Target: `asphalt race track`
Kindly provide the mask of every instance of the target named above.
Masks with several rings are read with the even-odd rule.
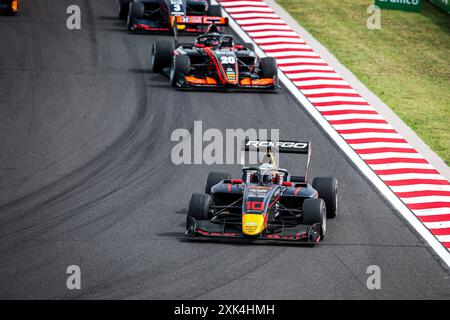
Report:
[[[124,23],[117,20],[116,0],[23,0],[21,16],[0,18],[0,298],[138,298],[161,299],[299,299],[323,298],[352,299],[450,298],[449,274],[426,245],[374,189],[284,89],[277,94],[190,92],[173,90],[165,76],[149,73],[150,44],[156,39],[169,38],[165,36],[131,35],[126,32]],[[328,224],[327,239],[317,247],[186,242],[183,237],[186,209],[191,192],[203,192],[208,171],[217,170],[239,174],[239,166],[173,165],[169,156],[174,145],[170,140],[171,132],[178,128],[192,129],[194,120],[202,120],[204,130],[208,128],[279,128],[282,138],[313,141],[312,175],[336,175],[340,185],[340,216]],[[77,3],[82,9],[82,31],[69,31],[66,27],[66,8]],[[66,286],[66,267],[79,264],[82,276],[82,290],[68,290]],[[368,290],[366,285],[368,265],[378,265],[381,269],[381,290]],[[288,169],[296,167],[297,159],[290,157],[282,163]]]

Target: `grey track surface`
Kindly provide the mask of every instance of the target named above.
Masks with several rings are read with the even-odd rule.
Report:
[[[22,2],[22,14],[18,17],[0,17],[0,298],[179,298],[272,299],[345,298],[368,299],[393,298],[450,298],[450,276],[426,246],[326,137],[284,89],[277,94],[182,92],[171,89],[165,76],[148,73],[151,41],[164,36],[128,35],[121,21],[116,20],[115,0],[29,0]],[[208,171],[217,169],[239,174],[239,166],[173,165],[170,160],[171,147],[170,134],[176,128],[192,128],[194,120],[203,120],[203,128],[280,128],[281,137],[313,140],[312,175],[335,175],[340,182],[340,216],[328,224],[328,238],[318,247],[205,243],[190,243],[183,239],[185,212],[191,192],[202,192]],[[68,31],[65,25],[66,9],[69,4],[79,4],[82,10],[83,24],[81,31]],[[82,273],[82,291],[66,290],[66,267],[73,264],[80,265]],[[366,287],[366,267],[374,264],[380,266],[382,274],[382,290],[369,291]],[[296,158],[283,161],[284,168],[296,167]]]

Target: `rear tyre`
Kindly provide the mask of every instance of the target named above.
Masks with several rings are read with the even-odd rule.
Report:
[[[129,6],[132,0],[119,0],[119,19],[126,20],[129,12]]]
[[[250,43],[244,43],[243,46],[245,48],[250,50],[250,51],[254,52],[255,50],[254,44]]]
[[[211,194],[211,188],[215,185],[222,181],[227,179],[231,179],[231,174],[227,173],[219,172],[210,172],[208,175],[206,184],[205,189],[205,193],[207,194]]]
[[[209,210],[212,203],[211,196],[207,194],[193,193],[191,197],[189,204],[186,223],[186,227],[189,227],[191,218],[202,221],[209,220],[210,216]]]
[[[173,42],[161,40],[162,41],[155,41],[152,46],[151,61],[151,71],[157,73],[162,72],[164,68],[170,67],[172,59],[172,55],[174,50],[174,46]]]
[[[271,57],[266,57],[261,59],[260,63],[261,75],[264,78],[273,78],[277,76],[278,72],[277,62],[276,62],[275,58]]]
[[[208,16],[222,17],[222,13],[221,8],[219,5],[209,5],[207,13]]]
[[[338,209],[338,183],[335,177],[315,177],[312,182],[312,186],[318,193],[320,198],[324,200],[326,205],[327,211],[327,218],[331,219],[336,217]]]
[[[171,84],[174,88],[178,86],[178,81],[183,77],[188,75],[190,70],[190,60],[188,56],[184,55],[174,55],[172,61],[172,63],[170,75],[170,80]]]
[[[326,232],[326,205],[323,199],[306,199],[303,204],[303,224],[308,225],[321,224],[321,239],[325,238]]]
[[[138,1],[132,1],[129,6],[129,10],[127,22],[127,27],[129,31],[132,31],[132,27],[134,23],[135,19],[142,19],[144,15],[145,8],[143,3]]]

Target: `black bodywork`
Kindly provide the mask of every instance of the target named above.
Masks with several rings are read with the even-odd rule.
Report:
[[[310,143],[297,142],[294,148],[292,142],[284,142],[288,147],[283,151],[280,147],[279,152],[285,152],[304,153],[308,155],[305,176],[291,176],[287,170],[278,168],[273,160],[273,154],[270,150],[266,156],[270,162],[253,167],[244,167],[241,179],[223,179],[211,186],[210,191],[207,183],[206,192],[211,195],[193,194],[189,206],[186,229],[186,235],[188,239],[227,239],[268,240],[317,243],[325,237],[327,217],[334,218],[337,211],[337,181],[331,177],[324,177],[315,179],[329,179],[334,182],[330,186],[334,189],[334,198],[330,199],[328,190],[324,189],[318,190],[307,182],[307,171],[310,159]],[[273,172],[274,180],[262,180],[262,172]],[[206,205],[203,215],[199,214],[202,200]],[[330,207],[327,212],[325,200]],[[331,213],[333,205],[335,211]],[[320,191],[324,194],[319,197]]]
[[[13,15],[17,14],[18,12],[18,0],[0,0],[0,14]]]
[[[190,70],[189,75],[198,79],[213,78],[217,84],[197,84],[194,82],[186,81],[186,77],[181,77],[178,82],[180,87],[184,87],[209,86],[213,87],[220,86],[257,87],[257,85],[251,85],[247,86],[241,83],[243,79],[248,79],[257,80],[262,78],[259,68],[259,61],[258,57],[253,50],[242,45],[224,45],[211,49],[206,47],[202,47],[201,39],[196,45],[192,44],[182,45],[177,48],[175,54],[185,55],[189,57],[190,63]],[[261,85],[260,87],[272,89],[276,89],[276,83],[272,82],[268,85]],[[232,37],[219,35],[222,42],[224,37]],[[224,42],[229,43],[234,42],[231,40]]]
[[[127,20],[128,30],[134,32],[138,31],[157,32],[168,32],[176,28],[178,32],[199,33],[205,32],[208,26],[212,21],[219,25],[223,24],[227,19],[213,14],[218,10],[212,11],[208,0],[132,0],[129,6]]]
[[[195,43],[179,44],[173,52],[173,59],[170,64],[166,60],[164,67],[168,69],[172,86],[182,88],[226,88],[249,89],[272,90],[277,89],[278,70],[275,59],[271,57],[259,58],[254,51],[251,44],[235,44],[233,36],[220,33],[207,33],[197,37]],[[154,42],[152,54],[152,62],[162,61],[169,53],[158,50],[158,43]],[[163,47],[160,43],[159,47]]]
[[[211,208],[212,218],[208,221],[196,221],[196,232],[191,236],[196,237],[236,238],[255,240],[276,240],[318,242],[321,234],[320,225],[304,225],[302,217],[302,206],[305,199],[317,198],[318,192],[305,182],[289,183],[289,177],[287,177],[284,185],[277,184],[266,186],[260,184],[237,179],[231,180],[224,180],[213,187],[211,193],[213,204]],[[267,211],[267,228],[259,235],[252,237],[244,235],[242,231],[242,218],[243,212],[253,212],[249,204],[262,201],[263,205],[260,207]],[[260,212],[259,208],[253,208],[255,212]],[[265,197],[260,198],[261,194]]]

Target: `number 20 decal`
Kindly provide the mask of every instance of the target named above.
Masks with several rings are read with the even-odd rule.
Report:
[[[222,56],[221,59],[221,63],[224,64],[234,64],[236,63],[236,59],[232,56]]]

